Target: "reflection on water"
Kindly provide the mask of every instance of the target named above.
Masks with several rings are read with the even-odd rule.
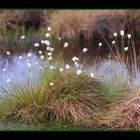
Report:
[[[107,86],[111,89],[116,87],[120,87],[121,85],[124,86],[130,86],[131,78],[130,73],[127,68],[126,65],[119,62],[115,60],[103,60],[97,64],[93,66],[88,68],[88,71],[92,71],[97,79],[105,83],[106,83]]]
[[[120,87],[121,85],[125,87],[127,87],[127,86],[131,89],[135,89],[140,87],[140,70],[137,70],[137,74],[136,77],[131,73],[130,72],[125,64],[119,62],[115,60],[105,60],[107,59],[103,60],[97,64],[92,66],[89,66],[86,70],[86,72],[93,72],[96,78],[101,81],[107,84],[110,89],[114,88],[115,87]]]
[[[32,84],[36,85],[39,80],[39,75],[43,72],[45,67],[44,66],[44,61],[38,58],[36,55],[32,54],[32,57],[29,59],[24,53],[23,55],[19,57],[20,56],[12,56],[12,58],[8,59],[9,58],[5,59],[1,58],[0,61],[0,91],[2,95],[3,93],[3,89],[10,90],[11,90],[11,87],[17,87],[18,89],[18,85],[30,86],[30,84]],[[30,69],[28,66],[28,61],[30,61],[31,67]]]
[[[38,56],[33,53],[30,54],[32,54],[31,58],[27,57],[27,53],[20,56],[17,55],[13,56],[9,56],[6,58],[0,58],[0,97],[2,98],[7,95],[5,90],[9,91],[16,90],[20,89],[22,87],[28,87],[27,89],[33,88],[31,87],[34,86],[38,86],[36,85],[40,83],[39,77],[45,72],[46,67],[46,63],[42,60]],[[131,88],[138,87],[139,87],[140,83],[140,73],[138,70],[136,78],[132,80],[132,77],[127,68],[124,64],[119,63],[118,61],[112,60],[102,60],[102,61],[92,66],[88,65],[84,70],[88,75],[92,72],[94,73],[95,78],[107,84],[110,88],[114,86],[118,86],[122,84],[125,86],[130,86]],[[28,62],[30,62],[30,66],[32,67],[29,67]]]

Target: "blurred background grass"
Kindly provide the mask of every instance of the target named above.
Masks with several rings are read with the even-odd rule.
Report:
[[[97,51],[98,47],[98,43],[103,40],[102,37],[105,36],[106,40],[110,43],[113,39],[113,33],[122,30],[124,30],[126,34],[129,33],[133,33],[135,38],[136,52],[139,56],[139,46],[138,48],[140,42],[139,38],[140,24],[140,10],[0,10],[0,55],[6,54],[4,53],[8,48],[12,52],[19,53],[27,51],[33,48],[33,43],[39,41],[47,31],[47,27],[50,26],[52,27],[52,36],[60,36],[64,40],[71,42],[71,53],[68,54],[77,53],[85,47],[89,48],[88,54],[90,57],[90,59],[95,58]],[[108,55],[110,51],[106,43],[100,50],[98,55],[103,57]],[[27,35],[28,39],[24,42],[18,40],[22,34]],[[53,38],[54,45],[57,46],[58,42]]]

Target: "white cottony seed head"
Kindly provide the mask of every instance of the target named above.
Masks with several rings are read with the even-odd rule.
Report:
[[[21,56],[20,56],[18,57],[20,61],[23,57]]]
[[[112,44],[115,44],[115,41],[113,39]]]
[[[51,47],[47,47],[46,50],[50,51],[51,49]]]
[[[39,47],[39,43],[34,43],[35,48],[36,47]]]
[[[61,73],[62,72],[65,70],[62,68],[59,69]]]
[[[83,48],[83,52],[87,52],[89,50],[87,48]]]
[[[131,34],[129,34],[127,36],[129,40],[131,38]]]
[[[42,53],[42,51],[40,49],[39,52],[40,56]]]
[[[77,67],[79,67],[79,63],[78,62],[74,62],[74,65]]]
[[[44,43],[48,46],[50,46],[50,41],[49,40],[45,40]]]
[[[94,73],[92,73],[90,74],[91,78],[94,78]]]
[[[45,44],[45,41],[43,40],[41,40],[41,44]]]
[[[70,69],[70,65],[66,64],[65,67],[67,70]]]
[[[12,54],[8,51],[5,53],[8,55]]]
[[[101,41],[98,45],[98,46],[102,46],[102,45]]]
[[[49,61],[53,59],[51,56],[49,57],[48,58]]]
[[[61,39],[61,37],[58,37],[59,42]]]
[[[120,33],[121,36],[124,36],[124,30],[121,30]]]
[[[115,37],[117,37],[117,33],[115,31],[114,36]]]
[[[32,55],[33,54],[29,53],[28,52],[27,57],[32,57]]]
[[[54,48],[50,48],[50,51],[53,52],[54,50]]]
[[[45,35],[46,38],[49,38],[50,36],[49,32],[48,34],[47,32]]]
[[[52,53],[50,52],[49,51],[48,56],[52,56]]]
[[[44,55],[41,55],[40,58],[42,60],[45,58]]]
[[[50,86],[54,86],[54,83],[52,82],[51,81]]]
[[[80,59],[78,57],[74,56],[72,59],[72,61],[78,61]]]
[[[50,70],[54,70],[56,67],[55,68],[52,64],[49,68]]]
[[[77,75],[80,75],[82,72],[82,70],[77,70]]]
[[[1,70],[4,72],[7,70],[4,68]]]
[[[25,35],[23,35],[22,34],[21,39],[25,39]]]
[[[126,47],[125,46],[124,51],[128,51],[128,47]]]
[[[50,26],[47,28],[47,31],[51,31],[52,30]]]
[[[65,42],[64,44],[64,48],[67,48],[68,46],[68,42]]]

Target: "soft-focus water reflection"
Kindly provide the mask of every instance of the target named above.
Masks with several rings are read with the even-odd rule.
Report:
[[[21,87],[24,87],[28,89],[28,90],[32,89],[33,86],[37,86],[37,84],[40,84],[40,77],[45,71],[47,66],[45,61],[40,59],[41,58],[33,53],[31,53],[32,55],[31,57],[27,57],[27,54],[23,54],[19,56],[20,55],[9,56],[6,58],[1,57],[0,60],[0,94],[2,98],[7,95],[6,91],[9,91],[12,95],[12,91],[16,90],[20,90]],[[117,61],[113,60],[102,60],[102,61],[94,65],[87,65],[87,66],[84,70],[88,75],[92,72],[94,73],[94,77],[99,80],[105,83],[111,89],[116,86],[124,85],[125,86],[129,86],[132,88],[139,87],[140,85],[140,72],[138,71],[135,79],[132,79],[132,77],[129,71],[125,65],[126,64],[122,64]],[[31,67],[28,66],[28,62],[30,62],[31,66]]]
[[[28,86],[29,89],[30,84],[37,84],[38,81],[39,83],[39,75],[40,75],[44,72],[45,66],[45,64],[43,60],[40,60],[40,58],[34,54],[32,52],[32,57],[28,58],[25,54],[21,55],[23,57],[16,56],[12,56],[10,59],[6,58],[5,59],[3,58],[0,59],[0,91],[2,95],[3,93],[2,94],[3,89],[9,90],[8,89],[12,90],[10,89],[13,87],[17,87],[18,89],[18,85],[21,85]],[[31,64],[31,68],[29,68],[27,64],[28,62],[29,60]]]

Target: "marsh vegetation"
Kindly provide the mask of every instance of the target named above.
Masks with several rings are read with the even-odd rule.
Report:
[[[82,130],[86,128],[87,130],[108,129],[139,129],[139,91],[140,85],[139,46],[139,18],[140,20],[139,10],[129,11],[131,10],[122,11],[112,10],[72,10],[34,11],[2,10],[0,15],[3,19],[0,22],[2,28],[0,34],[0,121],[3,127],[1,129],[5,130],[5,125],[11,130],[14,124],[24,129],[41,130],[59,130],[63,129],[70,130]]]

